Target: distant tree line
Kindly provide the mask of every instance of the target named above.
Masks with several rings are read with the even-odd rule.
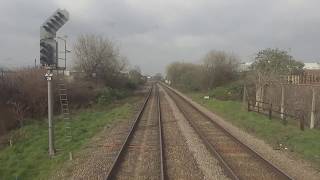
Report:
[[[166,71],[167,75],[167,79],[170,80],[172,85],[177,86],[188,89],[193,90],[209,89],[223,85],[236,79],[238,73],[237,69],[240,61],[235,55],[222,51],[218,51],[212,50],[204,56],[199,64],[178,62],[174,62],[167,66],[167,70]]]
[[[204,90],[213,89],[220,86],[223,86],[232,82],[240,80],[244,81],[248,84],[256,84],[258,87],[263,86],[269,82],[274,81],[280,81],[280,76],[292,74],[302,74],[304,64],[296,60],[284,50],[267,48],[258,52],[253,60],[253,62],[248,71],[240,71],[240,59],[233,54],[222,51],[217,51],[213,50],[209,52],[203,57],[199,63],[193,63],[175,62],[168,65],[166,70],[167,78],[173,86],[175,86],[191,90]]]

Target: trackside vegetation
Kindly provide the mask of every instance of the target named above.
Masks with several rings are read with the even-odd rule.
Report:
[[[284,150],[284,146],[285,147],[289,148],[286,150],[292,152],[298,156],[303,158],[313,163],[316,167],[320,169],[320,134],[319,130],[313,129],[307,129],[304,131],[299,130],[295,124],[291,124],[283,125],[280,120],[275,118],[270,120],[266,116],[253,112],[248,112],[241,102],[233,100],[220,100],[216,99],[204,100],[202,96],[208,95],[208,92],[188,92],[187,95],[197,102],[206,107],[210,110],[214,112],[233,124],[249,133],[254,135],[263,140],[269,144],[276,149],[280,149]],[[221,86],[218,91],[212,94],[217,94],[223,91]],[[279,145],[282,144],[282,147]]]
[[[0,179],[48,179],[52,172],[56,171],[64,162],[68,161],[68,152],[71,151],[76,153],[96,134],[105,127],[110,125],[118,120],[128,118],[133,114],[134,108],[134,102],[139,101],[138,97],[130,97],[108,105],[100,106],[83,110],[79,110],[73,117],[72,122],[72,131],[73,139],[70,143],[65,140],[64,127],[63,121],[57,117],[55,120],[55,137],[57,153],[52,159],[48,158],[48,130],[46,121],[41,121],[35,120],[25,125],[25,126],[10,133],[14,140],[13,145],[4,148],[0,150]]]
[[[166,82],[172,86],[186,93],[196,101],[222,117],[236,126],[257,137],[263,140],[276,149],[293,152],[292,155],[301,157],[315,164],[316,167],[320,169],[320,134],[319,129],[311,129],[299,130],[298,120],[289,120],[285,126],[280,119],[275,117],[271,120],[266,116],[253,112],[248,112],[246,107],[240,102],[245,94],[247,100],[265,101],[270,102],[274,105],[280,105],[278,101],[281,93],[281,89],[276,87],[282,84],[288,84],[293,83],[283,78],[289,75],[298,76],[305,73],[303,69],[304,64],[296,60],[285,50],[268,48],[259,51],[251,63],[241,63],[240,59],[232,54],[221,51],[211,51],[204,57],[200,63],[190,63],[176,62],[167,66],[167,73]],[[307,106],[304,100],[310,91],[306,88],[297,88],[291,92],[295,92],[294,98],[287,98],[286,102],[288,105],[292,104],[292,107],[286,109],[298,109],[302,110],[302,115],[306,116],[309,111],[303,106]],[[211,96],[210,100],[203,99],[204,96]],[[244,92],[244,84],[247,90]],[[286,92],[283,94],[290,94]]]

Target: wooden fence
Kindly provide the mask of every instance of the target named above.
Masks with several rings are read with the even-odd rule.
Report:
[[[284,112],[281,111],[281,106],[274,105],[271,103],[259,101],[248,101],[247,104],[247,110],[255,112],[266,115],[270,120],[274,117],[279,118],[281,118],[282,122],[286,125],[287,123],[287,119],[289,118],[294,119],[299,121],[300,129],[303,130],[304,130],[305,122],[305,113],[301,110],[295,110],[296,113],[295,114],[291,114]]]

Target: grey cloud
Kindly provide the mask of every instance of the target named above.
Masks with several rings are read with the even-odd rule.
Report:
[[[320,16],[318,9],[320,2],[313,0],[308,1],[298,0],[268,0],[263,1],[251,0],[195,0],[191,1],[179,0],[147,0],[143,1],[125,0],[92,0],[72,1],[54,0],[50,1],[36,0],[13,0],[0,2],[0,22],[1,26],[0,33],[0,66],[8,66],[31,65],[39,53],[39,25],[57,8],[66,8],[70,11],[71,19],[61,30],[58,34],[67,34],[72,44],[78,35],[88,33],[95,33],[104,35],[116,41],[119,45],[123,54],[127,57],[132,65],[139,65],[145,73],[163,72],[167,64],[176,60],[192,61],[196,62],[200,60],[205,53],[211,49],[225,50],[239,55],[245,61],[250,60],[259,49],[270,47],[276,47],[289,50],[294,57],[301,60],[318,60],[318,43],[320,39],[317,32],[320,26]]]

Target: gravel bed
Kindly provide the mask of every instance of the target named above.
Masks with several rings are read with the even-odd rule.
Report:
[[[223,119],[206,108],[200,105],[192,100],[188,97],[178,91],[174,89],[172,89],[190,102],[196,107],[214,120],[223,127],[231,132],[231,133],[245,144],[256,151],[263,156],[263,157],[279,167],[281,169],[291,176],[291,177],[295,179],[299,179],[318,180],[320,176],[320,172],[312,167],[311,164],[288,153],[284,151],[275,150],[269,145],[262,140],[255,137],[249,134],[228,122]]]
[[[108,170],[111,165],[113,160],[116,155],[117,150],[119,150],[121,143],[125,138],[126,135],[129,131],[130,124],[128,120],[122,120],[121,122],[117,123],[111,128],[106,128],[94,138],[90,144],[83,148],[82,152],[74,155],[74,161],[69,161],[67,167],[59,172],[58,171],[57,175],[51,179],[104,179]]]
[[[180,109],[183,109],[184,115],[190,119],[192,123],[210,143],[215,148],[224,159],[236,175],[241,179],[250,179],[254,180],[259,179],[263,180],[276,179],[287,179],[287,177],[280,174],[272,168],[269,167],[269,165],[260,159],[255,157],[255,156],[239,143],[229,136],[217,126],[213,124],[211,120],[204,116],[187,103],[181,98],[170,92],[170,93],[177,104],[179,104]]]
[[[112,124],[106,127],[100,132],[92,138],[91,142],[87,145],[79,152],[74,155],[74,160],[66,162],[63,166],[51,179],[55,180],[68,179],[94,179],[99,180],[105,179],[107,172],[110,167],[127,134],[128,134],[134,117],[126,119],[121,119],[116,121]],[[137,103],[135,110],[136,114],[139,110],[139,108],[143,101]]]
[[[196,162],[198,167],[201,171],[203,176],[201,177],[196,178],[198,179],[228,179],[224,174],[224,173],[220,165],[219,166],[219,161],[214,157],[211,154],[206,148],[202,141],[196,133],[192,128],[171,98],[168,95],[161,87],[161,92],[164,92],[165,97],[168,102],[170,107],[177,122],[178,128],[184,138],[186,142],[187,147],[192,154]]]
[[[182,179],[186,180],[203,179],[203,176],[201,171],[198,167],[197,163],[193,155],[189,150],[185,140],[180,131],[177,122],[174,117],[172,109],[171,109],[167,99],[163,97],[165,97],[163,92],[161,92],[161,107],[162,113],[163,135],[164,148],[165,170],[168,179]]]

